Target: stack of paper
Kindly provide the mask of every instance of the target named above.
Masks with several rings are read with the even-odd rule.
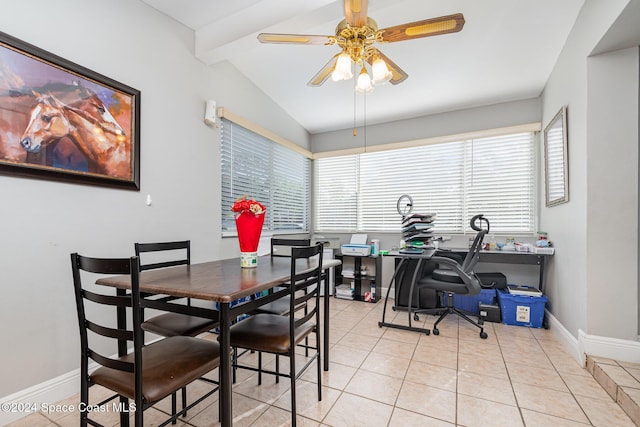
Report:
[[[506,287],[508,287],[508,292],[513,295],[539,296],[542,296],[542,292],[538,289],[534,287],[525,285],[516,285],[510,284]]]
[[[348,285],[343,284],[335,287],[335,294],[336,298],[346,299],[353,300],[354,294],[350,286]]]
[[[413,214],[403,218],[401,228],[403,238],[408,246],[415,246],[420,247],[428,245],[433,235],[433,222],[437,214],[433,213],[431,214]]]

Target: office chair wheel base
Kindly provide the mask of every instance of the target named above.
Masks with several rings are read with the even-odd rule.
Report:
[[[486,332],[482,331],[481,331],[479,335],[480,335],[480,338],[485,339],[489,338],[488,337],[488,334]]]
[[[414,314],[413,320],[415,321],[419,321],[420,320],[418,314]]]
[[[438,334],[439,336],[439,329],[435,328],[432,329],[433,334],[437,336]]]

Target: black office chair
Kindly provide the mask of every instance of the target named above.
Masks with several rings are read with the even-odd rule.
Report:
[[[439,267],[430,274],[420,279],[417,284],[418,288],[434,289],[441,298],[446,295],[447,305],[435,323],[432,330],[434,335],[439,335],[438,324],[449,314],[456,314],[480,329],[480,337],[485,340],[488,336],[482,325],[482,319],[475,322],[462,311],[453,306],[453,298],[454,294],[470,296],[479,294],[482,288],[479,279],[473,274],[473,269],[479,258],[479,253],[482,247],[484,237],[489,231],[490,225],[488,220],[481,214],[473,217],[470,221],[471,228],[478,232],[462,264],[449,257],[437,256],[432,257],[431,260],[437,262]],[[481,228],[483,221],[486,225],[486,229]]]
[[[296,427],[296,381],[313,362],[317,362],[317,377],[318,401],[322,400],[321,387],[322,371],[320,351],[321,341],[319,336],[320,324],[319,309],[320,305],[319,298],[320,283],[322,279],[322,266],[323,244],[307,247],[292,247],[291,252],[291,270],[290,281],[284,285],[289,301],[289,310],[286,316],[278,314],[257,314],[240,321],[230,327],[230,343],[232,347],[270,353],[290,357],[290,370],[287,374],[246,365],[241,365],[235,360],[234,367],[291,378],[291,426]],[[300,370],[296,369],[296,349],[311,333],[315,334],[315,345],[310,345],[308,349],[315,350]],[[303,303],[308,307],[308,312],[295,309]],[[309,268],[315,261],[316,267]]]
[[[111,400],[119,398],[120,424],[127,426],[131,412],[135,412],[135,426],[143,427],[143,411],[170,395],[174,396],[177,391],[218,367],[220,360],[220,348],[217,342],[190,337],[169,337],[145,346],[141,326],[144,308],[148,302],[145,296],[139,293],[139,261],[137,257],[111,259],[86,257],[73,253],[71,259],[75,297],[80,333],[81,355],[81,382],[80,401],[84,408],[89,406],[89,388],[97,384],[116,393],[94,406],[103,407]],[[84,287],[83,278],[94,281],[96,273],[110,275],[125,274],[131,276],[131,292],[118,290],[113,294],[99,293],[94,286]],[[172,402],[172,416],[160,425],[175,423],[179,416],[218,390],[216,385],[190,405],[177,412],[174,398]],[[101,425],[89,418],[91,411],[80,411],[80,426]],[[105,319],[103,307],[111,307],[113,318]],[[89,360],[100,366],[89,372]],[[132,320],[127,329],[127,316]],[[132,350],[126,345],[132,341]],[[97,317],[95,313],[103,313]]]

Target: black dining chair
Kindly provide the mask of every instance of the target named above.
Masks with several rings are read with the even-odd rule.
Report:
[[[143,330],[165,337],[186,336],[194,337],[211,330],[218,325],[218,321],[210,319],[174,312],[167,312],[144,320],[141,326]],[[182,241],[145,243],[134,243],[135,255],[141,258],[148,256],[149,263],[140,263],[140,272],[149,270],[190,264],[190,240]],[[184,387],[181,398],[183,408],[187,406],[187,391]],[[164,297],[165,300],[172,300],[172,297]],[[187,306],[191,303],[187,298]]]
[[[141,271],[190,264],[190,240],[185,241],[144,243],[134,243],[136,257],[140,257],[141,263],[140,267]],[[214,320],[185,314],[171,312],[158,315],[145,320],[142,326],[143,330],[165,337],[176,336],[196,336],[204,332],[210,331],[217,326],[218,322]],[[162,252],[160,260],[155,258],[152,262],[146,263],[142,263],[142,258],[151,253],[158,254]],[[166,258],[165,254],[171,257],[170,260]],[[191,303],[187,298],[187,304]]]
[[[272,258],[277,257],[291,258],[291,249],[294,247],[309,247],[312,239],[306,238],[302,239],[290,238],[272,238],[270,242],[271,249],[270,254]],[[281,315],[285,316],[289,313],[290,307],[290,297],[286,296],[258,307],[250,314],[257,314],[261,313]],[[262,365],[262,353],[258,353],[258,365],[260,369]],[[275,356],[276,371],[279,372],[279,355]],[[305,309],[305,303],[295,308],[296,310]],[[258,378],[258,384],[261,384],[262,376],[260,371]],[[276,383],[279,383],[280,376],[275,375]],[[304,343],[308,346],[308,338]],[[304,353],[308,356],[308,350]]]
[[[81,353],[81,380],[80,403],[87,408],[89,404],[89,388],[98,385],[115,392],[112,396],[94,405],[101,407],[119,397],[120,425],[128,425],[130,414],[134,413],[135,426],[144,426],[143,411],[170,395],[175,396],[176,392],[218,367],[220,362],[220,345],[214,341],[182,336],[168,337],[145,346],[142,327],[143,311],[149,301],[139,290],[139,261],[137,257],[127,258],[91,258],[72,253],[71,259],[75,297],[80,335]],[[118,289],[114,294],[100,293],[85,283],[90,278],[93,283],[96,274],[107,275],[130,275],[131,292]],[[177,418],[218,390],[218,381],[208,380],[216,384],[190,405],[177,412],[174,398],[172,402],[172,416],[159,426],[177,422]],[[89,418],[91,411],[81,411],[80,416],[80,426],[94,425],[101,426],[98,422]],[[108,317],[100,307],[109,307],[114,317]],[[89,360],[96,363],[100,367],[89,372]],[[127,328],[127,318],[131,319],[131,326]]]
[[[289,307],[287,315],[263,313],[255,314],[238,322],[230,327],[230,343],[232,347],[268,353],[289,358],[290,364],[289,374],[248,365],[241,365],[236,358],[233,364],[234,368],[248,369],[256,372],[291,378],[291,426],[296,426],[296,381],[312,363],[317,362],[317,376],[318,400],[322,401],[321,382],[321,360],[320,351],[321,341],[319,336],[320,322],[319,310],[320,304],[319,297],[320,283],[322,279],[322,263],[323,247],[321,243],[314,246],[291,248],[291,272],[289,282],[283,285],[289,300]],[[301,346],[313,351],[302,368],[297,371],[296,362],[296,346]],[[303,344],[304,339],[315,333],[315,344]],[[302,304],[308,306],[306,311],[295,309]]]

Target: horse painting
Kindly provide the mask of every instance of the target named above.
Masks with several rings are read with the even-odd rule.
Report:
[[[61,141],[69,141],[73,143],[86,159],[88,172],[102,174],[115,178],[130,179],[132,175],[132,165],[130,151],[130,143],[125,133],[99,99],[91,97],[83,98],[84,105],[67,105],[50,92],[44,95],[34,92],[36,99],[36,104],[31,112],[29,122],[20,140],[20,144],[25,151],[32,153],[37,153],[54,143]]]

